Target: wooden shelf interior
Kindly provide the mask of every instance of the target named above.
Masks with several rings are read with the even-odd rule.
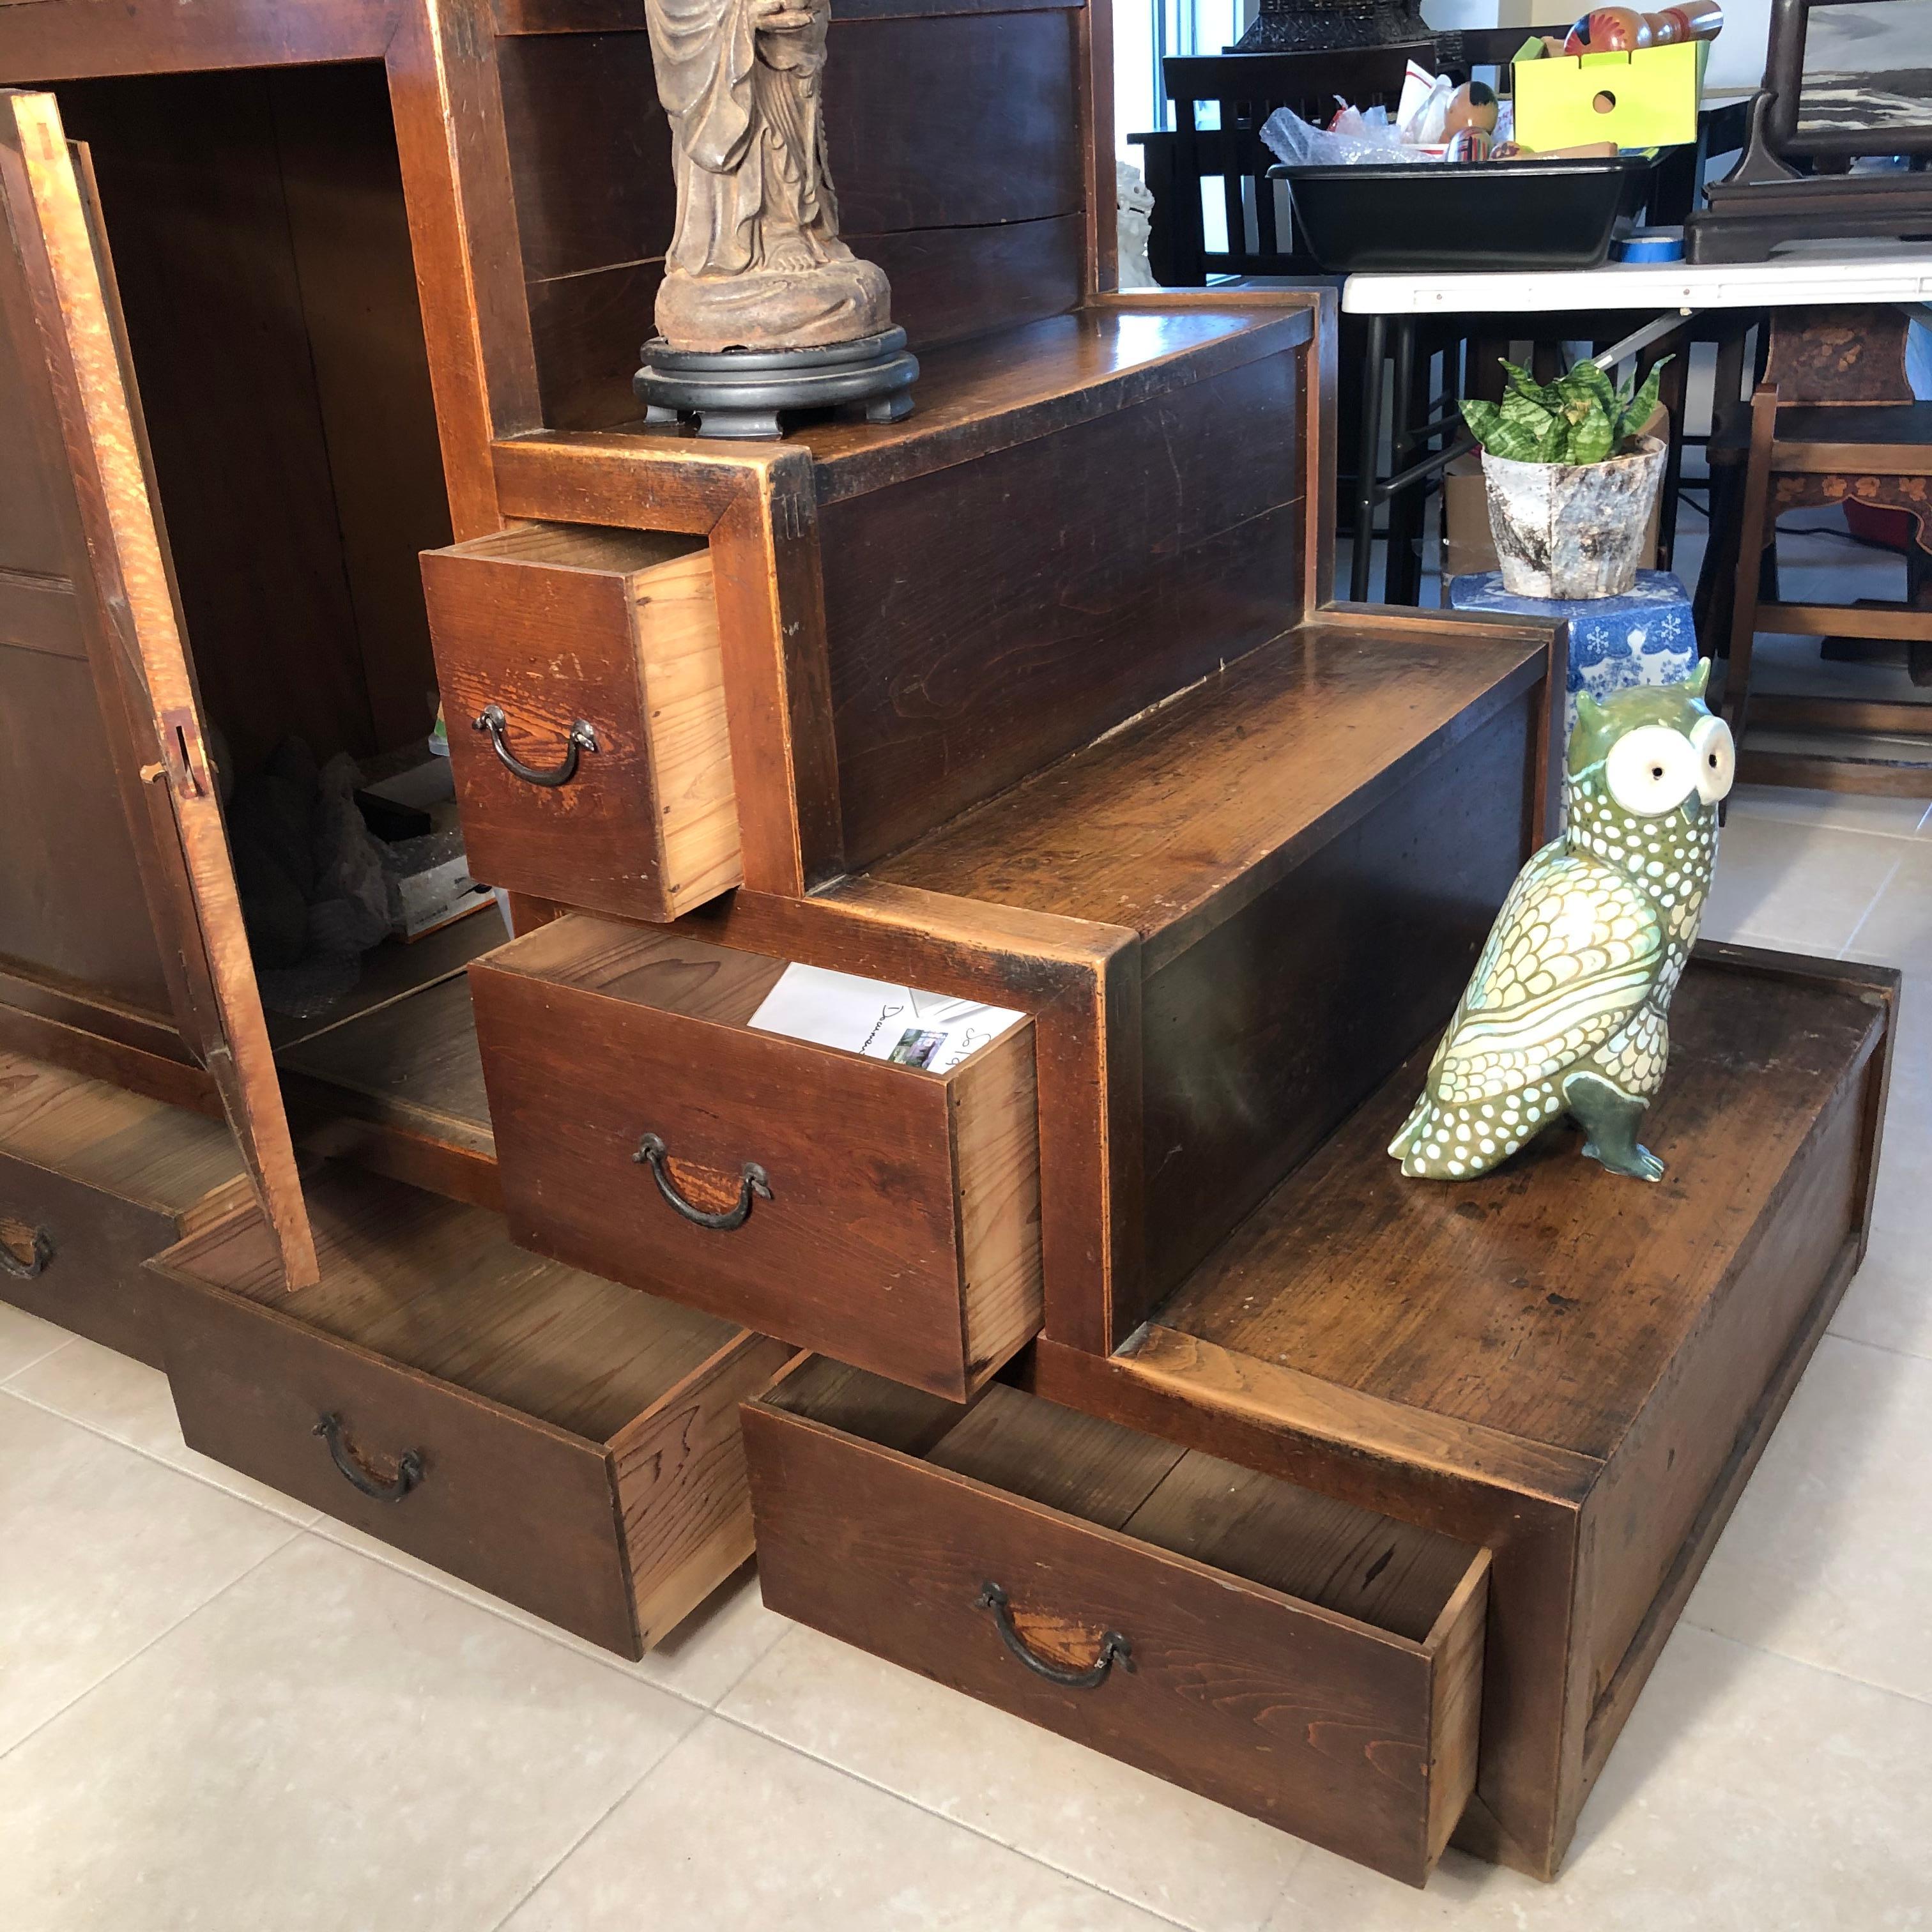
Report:
[[[734,1324],[538,1257],[509,1242],[500,1216],[336,1162],[308,1177],[305,1190],[322,1270],[316,1287],[289,1293],[260,1214],[248,1211],[178,1245],[158,1259],[158,1268],[242,1297],[382,1356],[592,1441],[608,1440],[742,1332]]]
[[[819,1356],[784,1378],[765,1398],[766,1402],[1263,1586],[1422,1643],[1466,1576],[1476,1552],[1454,1540],[1299,1489],[1286,1483],[997,1384],[966,1411]]]
[[[173,1217],[211,1219],[242,1205],[250,1198],[238,1148],[225,1124],[16,1054],[0,1052],[0,1153],[60,1174],[84,1186]]]

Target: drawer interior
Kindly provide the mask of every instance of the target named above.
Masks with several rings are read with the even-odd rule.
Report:
[[[500,1216],[344,1163],[326,1163],[306,1179],[305,1189],[322,1270],[317,1285],[290,1293],[260,1214],[249,1211],[180,1244],[160,1259],[163,1270],[213,1287],[593,1442],[607,1442],[742,1332],[735,1324],[532,1255],[509,1241]]]
[[[1427,1643],[1482,1553],[1456,1540],[1036,1397],[1006,1384],[994,1384],[967,1409],[818,1356],[803,1363],[766,1394],[764,1403],[910,1456],[1011,1494],[1420,1644]]]

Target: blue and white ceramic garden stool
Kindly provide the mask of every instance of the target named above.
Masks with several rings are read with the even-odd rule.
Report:
[[[1636,686],[1664,686],[1682,682],[1693,673],[1699,660],[1690,592],[1673,574],[1660,571],[1640,571],[1634,589],[1627,596],[1592,600],[1546,600],[1515,596],[1504,592],[1499,572],[1456,575],[1450,581],[1449,604],[1457,610],[1563,620],[1569,626],[1568,700],[1564,740],[1574,724],[1577,694],[1586,691],[1600,700],[1613,691]]]

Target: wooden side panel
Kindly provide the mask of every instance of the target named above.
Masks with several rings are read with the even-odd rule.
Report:
[[[1143,992],[1146,1307],[1154,1307],[1268,1192],[1448,1019],[1525,852],[1526,794],[1537,736],[1533,694],[1517,700],[1240,912],[1151,976]]]
[[[88,543],[101,649],[94,668],[105,701],[124,704],[131,727],[159,756],[143,770],[165,878],[155,881],[150,904],[171,916],[168,941],[185,974],[182,1000],[256,1180],[291,1286],[315,1280],[317,1265],[248,944],[164,542],[160,533],[105,244],[92,225],[51,96],[0,94],[0,185],[35,308]]]
[[[610,1446],[627,1562],[633,1578],[637,1624],[641,1648],[652,1649],[752,1554],[754,1538],[738,1406],[760,1394],[794,1356],[790,1345],[743,1334],[612,1440]]]
[[[1592,1708],[1608,1688],[1777,1366],[1862,1218],[1864,1178],[1861,1144],[1864,1129],[1862,1080],[1850,1083],[1845,1097],[1795,1162],[1791,1184],[1664,1378],[1620,1445],[1585,1515],[1582,1538],[1588,1702]]]
[[[962,1067],[949,1092],[960,1247],[964,1273],[962,1322],[968,1378],[974,1381],[1009,1358],[1041,1328],[1043,1312],[1040,1210],[1040,1138],[1033,1029],[1022,1027]]]
[[[1432,1664],[1424,1648],[928,1466],[756,1403],[744,1415],[763,1588],[767,1606],[926,1676],[1414,1885],[1426,1876]],[[1090,1662],[1106,1631],[1120,1631],[1132,1645],[1133,1671],[1115,1666],[1094,1690],[1062,1688],[1028,1670],[1008,1652],[981,1597],[989,1581],[1005,1590],[1018,1623],[1045,1649],[1066,1646]]]
[[[854,868],[872,861],[1294,625],[1300,608],[1300,355],[1270,356],[1079,427],[821,508],[820,524],[846,860]],[[1037,586],[1035,593],[1015,598],[1015,583]]]
[[[325,1334],[262,1306],[171,1274],[160,1307],[165,1358],[184,1438],[189,1445],[368,1533],[621,1654],[638,1655],[608,1456],[604,1448]],[[422,1464],[421,1480],[397,1502],[369,1498],[341,1473],[316,1426],[323,1415],[338,1417],[347,1454],[373,1481],[394,1481],[404,1456],[413,1450]]]

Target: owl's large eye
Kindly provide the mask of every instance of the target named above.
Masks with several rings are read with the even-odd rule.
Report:
[[[1690,742],[1698,761],[1697,786],[1706,804],[1716,804],[1728,796],[1736,776],[1736,757],[1733,736],[1725,721],[1713,715],[1700,720],[1690,734]]]
[[[1605,781],[1613,798],[1624,809],[1642,817],[1660,816],[1677,808],[1698,788],[1700,762],[1688,738],[1666,725],[1646,725],[1634,729],[1617,741],[1609,752],[1605,765]]]

